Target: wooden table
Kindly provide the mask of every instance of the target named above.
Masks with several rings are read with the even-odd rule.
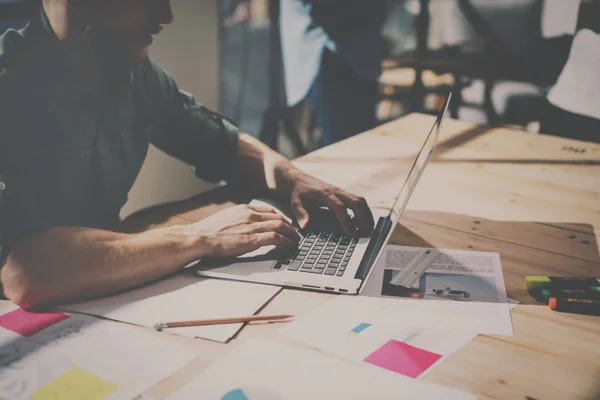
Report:
[[[512,312],[515,337],[498,337],[481,335],[426,376],[425,380],[468,390],[479,394],[482,399],[523,399],[527,396],[537,399],[585,399],[600,398],[600,318],[551,312],[546,305],[537,304],[525,291],[524,280],[525,275],[600,276],[600,259],[597,238],[600,227],[600,145],[534,134],[507,128],[488,128],[453,120],[447,120],[436,151],[393,236],[392,243],[454,249],[500,252],[508,296],[522,302]],[[415,113],[294,161],[299,168],[368,198],[371,204],[388,203],[398,187],[394,181],[403,179],[434,118]],[[277,333],[278,324],[257,324],[247,326],[228,345],[167,335],[169,339],[199,351],[201,356],[180,372],[156,385],[146,395],[157,400],[165,397],[249,337],[262,336],[300,346]],[[138,230],[156,226],[196,221],[244,199],[224,187],[183,202],[154,209],[127,222],[128,230]],[[262,313],[289,313],[301,316],[334,295],[285,289],[263,309]]]
[[[393,236],[392,243],[455,249],[491,251],[500,253],[508,295],[522,303],[512,311],[515,337],[480,336],[426,376],[427,380],[472,391],[485,398],[504,399],[508,398],[563,399],[600,397],[600,318],[551,312],[546,305],[537,304],[526,292],[523,281],[526,275],[583,276],[600,276],[599,246],[596,238],[600,229],[600,145],[535,134],[508,128],[488,128],[454,120],[447,120],[434,155]],[[388,203],[398,186],[394,181],[403,179],[434,118],[416,113],[296,160],[295,164],[304,170],[351,191],[365,195],[371,204]],[[223,188],[175,205],[157,208],[130,225],[131,229],[142,229],[150,223],[169,224],[195,221],[244,199]],[[203,357],[182,372],[156,386],[148,394],[158,399],[169,393],[209,365],[211,361],[231,350],[242,341],[251,336],[268,336],[280,341],[290,342],[276,333],[277,325],[249,325],[227,345],[198,340],[174,338],[203,352]],[[285,289],[262,312],[303,314],[330,298],[328,294]]]

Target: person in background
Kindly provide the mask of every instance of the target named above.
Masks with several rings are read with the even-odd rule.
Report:
[[[322,134],[322,145],[326,146],[376,126],[376,108],[378,89],[377,80],[381,72],[383,45],[381,31],[385,18],[386,0],[280,0],[280,30],[287,106],[292,107],[306,98],[311,105]]]
[[[253,194],[274,194],[287,198],[301,228],[309,224],[309,207],[327,206],[335,213],[347,235],[369,235],[374,220],[365,200],[299,171],[286,159],[249,135],[240,133],[233,123],[195,102],[192,96],[179,89],[172,77],[147,56],[154,36],[174,20],[170,0],[44,0],[37,16],[21,31],[10,30],[0,37],[0,281],[4,295],[23,308],[50,303],[81,300],[114,293],[162,278],[203,257],[235,257],[266,245],[292,246],[300,239],[297,230],[272,208],[245,205],[229,208],[197,223],[159,228],[136,234],[121,233],[119,213],[144,161],[150,143],[194,167],[199,176],[210,181],[226,181]]]

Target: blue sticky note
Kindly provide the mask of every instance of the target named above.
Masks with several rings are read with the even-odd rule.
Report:
[[[227,393],[226,395],[222,397],[222,400],[249,400],[241,389],[237,389]]]
[[[356,326],[356,327],[352,329],[352,332],[359,333],[371,326],[373,324],[366,323],[362,323]]]

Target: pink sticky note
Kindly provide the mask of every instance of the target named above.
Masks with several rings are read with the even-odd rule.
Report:
[[[0,327],[2,327],[27,337],[32,335],[56,323],[68,318],[68,315],[56,312],[42,313],[37,313],[29,312],[20,308],[0,316]]]
[[[366,357],[363,361],[409,377],[416,378],[442,357],[441,355],[424,350],[396,340],[390,340],[382,346]]]

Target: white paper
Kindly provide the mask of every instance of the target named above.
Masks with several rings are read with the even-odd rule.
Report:
[[[279,291],[281,287],[225,280],[202,278],[189,271],[180,274],[137,289],[125,292],[112,296],[82,303],[60,306],[62,310],[87,314],[144,326],[152,327],[159,323],[194,320],[222,318],[243,317],[252,315],[257,311]],[[173,328],[166,329],[164,332],[190,337],[198,337],[226,343],[242,328],[243,323],[195,327]]]
[[[548,93],[548,101],[556,106],[569,112],[594,118],[600,120],[600,36],[587,28],[578,32],[574,38],[569,57],[556,84]]]
[[[514,336],[508,303],[503,304],[478,302],[472,303],[446,302],[426,300],[373,298],[373,301],[361,302],[361,307],[366,314],[370,310],[379,310],[381,317],[386,319],[395,316],[410,321],[412,325],[430,328],[455,329],[476,332],[480,334]]]
[[[328,352],[352,360],[360,360],[391,339],[400,341],[446,357],[466,344],[479,333],[512,336],[512,325],[508,305],[501,306],[493,303],[459,303],[422,300],[376,298],[358,296],[338,296],[281,329],[280,333]],[[354,335],[352,329],[361,324],[372,324],[358,335]]]
[[[287,336],[316,348],[354,362],[363,362],[367,357],[381,348],[390,341],[400,342],[437,355],[442,357],[429,367],[417,377],[422,377],[445,359],[467,344],[477,336],[476,332],[466,329],[427,328],[412,326],[410,321],[400,324],[395,321],[387,321],[377,322],[373,319],[357,317],[352,311],[352,317],[342,318],[329,318],[320,320],[317,326],[314,318],[302,318],[281,329],[280,332]],[[357,333],[353,329],[365,324],[371,325]]]
[[[435,249],[439,254],[427,269],[414,284],[411,291],[407,291],[392,284],[391,280],[414,258],[425,248],[394,245],[388,245],[367,281],[361,295],[377,297],[409,297],[414,299],[435,300],[447,300],[467,303],[472,302],[507,303],[507,299],[499,253],[440,249]]]
[[[94,383],[100,380],[108,383],[113,389],[102,399],[130,399],[143,392],[187,365],[197,354],[188,348],[168,341],[153,333],[144,332],[126,325],[82,315],[73,315],[27,338],[0,327],[0,397],[13,400],[30,399],[35,392],[62,379],[75,369],[81,370],[93,377],[93,382],[85,385],[87,397],[93,395]],[[68,398],[83,398],[84,390],[70,389],[78,394],[54,391],[55,398]]]
[[[476,399],[475,395],[455,389],[411,379],[369,366],[361,366],[334,359],[312,351],[299,349],[263,339],[249,339],[230,354],[217,362],[206,371],[191,381],[179,391],[168,397],[169,400],[182,400],[197,399],[210,400],[249,399],[272,400],[340,399],[350,400],[391,399]]]
[[[361,295],[385,299],[393,301],[380,303],[382,307],[396,309],[412,319],[416,325],[427,327],[441,326],[450,329],[465,327],[481,334],[513,336],[512,322],[509,309],[515,308],[508,303],[499,253],[441,249],[435,249],[439,254],[415,284],[410,292],[390,289],[389,281],[415,256],[425,248],[394,245],[388,245],[368,278]]]

